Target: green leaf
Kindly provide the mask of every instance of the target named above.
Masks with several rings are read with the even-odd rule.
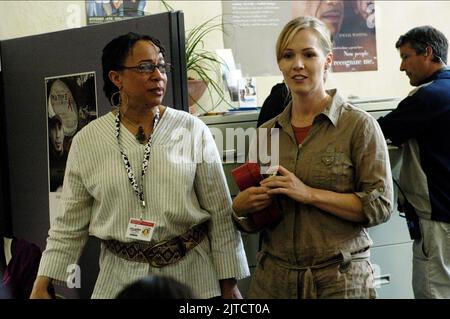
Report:
[[[214,52],[209,51],[204,48],[204,39],[210,34],[216,32],[225,33],[223,29],[223,22],[216,22],[222,15],[218,15],[201,23],[188,31],[186,38],[185,49],[186,47],[186,63],[188,75],[195,76],[199,79],[209,83],[207,87],[211,103],[213,107],[211,110],[214,110],[222,101],[233,107],[225,98],[225,93],[222,86],[221,68],[224,66],[228,67],[225,63],[225,61]],[[215,91],[220,99],[218,101],[214,101],[213,94]],[[205,110],[197,103],[203,111]]]

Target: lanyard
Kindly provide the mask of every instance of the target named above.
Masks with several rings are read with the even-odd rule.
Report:
[[[128,157],[124,152],[121,146],[120,139],[119,140],[120,132],[120,112],[118,112],[116,116],[115,123],[115,131],[117,140],[124,164],[125,168],[127,172],[130,183],[141,204],[144,210],[146,206],[143,187],[143,180],[148,168],[149,161],[153,134],[150,137],[145,147],[144,154],[141,171],[141,176],[139,186],[136,180],[135,176],[132,170]],[[153,133],[159,121],[160,117],[159,108],[156,108],[156,113],[153,120],[153,125],[152,129]],[[142,218],[142,212],[141,214],[141,220]]]

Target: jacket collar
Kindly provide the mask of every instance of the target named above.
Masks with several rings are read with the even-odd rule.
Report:
[[[345,103],[345,100],[338,94],[336,89],[333,89],[325,91],[331,96],[332,96],[332,100],[330,104],[317,116],[314,122],[323,117],[326,118],[335,126],[337,125],[341,113],[340,111],[342,107]],[[277,120],[277,122],[283,129],[287,130],[291,125],[292,100],[280,115]]]
[[[445,66],[435,72],[429,77],[422,82],[421,85],[424,84],[431,82],[437,79],[449,79],[450,77],[450,68],[447,66]]]

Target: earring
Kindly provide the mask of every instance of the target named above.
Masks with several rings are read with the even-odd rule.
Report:
[[[116,108],[120,107],[120,105],[122,102],[122,98],[120,96],[120,91],[117,91],[113,93],[109,99],[109,103]],[[119,103],[115,104],[114,103],[114,97],[117,95],[115,94],[119,94]]]
[[[110,98],[110,103],[114,108],[118,108],[122,106],[122,105],[126,105],[128,104],[128,97],[125,93],[124,95],[127,97],[126,99],[126,103],[123,103],[121,91],[121,88],[120,90],[113,93]],[[119,94],[118,103],[114,104],[115,97],[118,93]]]
[[[117,91],[113,93],[110,98],[110,103],[113,107],[118,108],[121,106],[122,102],[121,95],[120,96],[120,91]],[[115,97],[118,93],[119,95],[118,102],[116,105],[114,102]]]

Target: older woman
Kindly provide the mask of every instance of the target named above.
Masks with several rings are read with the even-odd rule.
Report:
[[[33,298],[48,298],[47,288],[50,281],[66,281],[68,265],[76,263],[89,234],[101,239],[100,271],[92,298],[113,298],[126,286],[139,278],[154,274],[172,277],[191,288],[198,298],[222,297],[240,298],[235,280],[248,276],[249,272],[240,235],[233,226],[231,200],[216,147],[208,128],[199,120],[189,114],[162,105],[170,65],[164,60],[164,50],[158,40],[148,36],[129,33],[113,40],[104,48],[102,59],[105,94],[118,109],[92,122],[80,131],[73,140],[67,164],[60,210],[49,232],[49,237],[32,294]],[[181,141],[179,132],[187,133]]]
[[[292,101],[280,115],[262,125],[259,130],[265,130],[269,136],[278,130],[279,144],[279,163],[259,163],[278,166],[278,175],[264,179],[259,187],[251,187],[240,193],[234,200],[235,219],[246,230],[250,232],[256,228],[248,214],[257,214],[277,197],[282,215],[281,221],[275,226],[262,231],[262,249],[259,253],[259,262],[251,283],[249,296],[253,298],[372,298],[376,296],[373,284],[373,272],[369,259],[369,248],[372,243],[365,228],[387,221],[392,211],[392,185],[387,147],[382,133],[376,121],[367,113],[345,102],[335,90],[325,91],[324,82],[332,61],[332,46],[329,31],[323,22],[313,17],[300,17],[288,22],[278,38],[276,50],[279,67],[292,96]]]

